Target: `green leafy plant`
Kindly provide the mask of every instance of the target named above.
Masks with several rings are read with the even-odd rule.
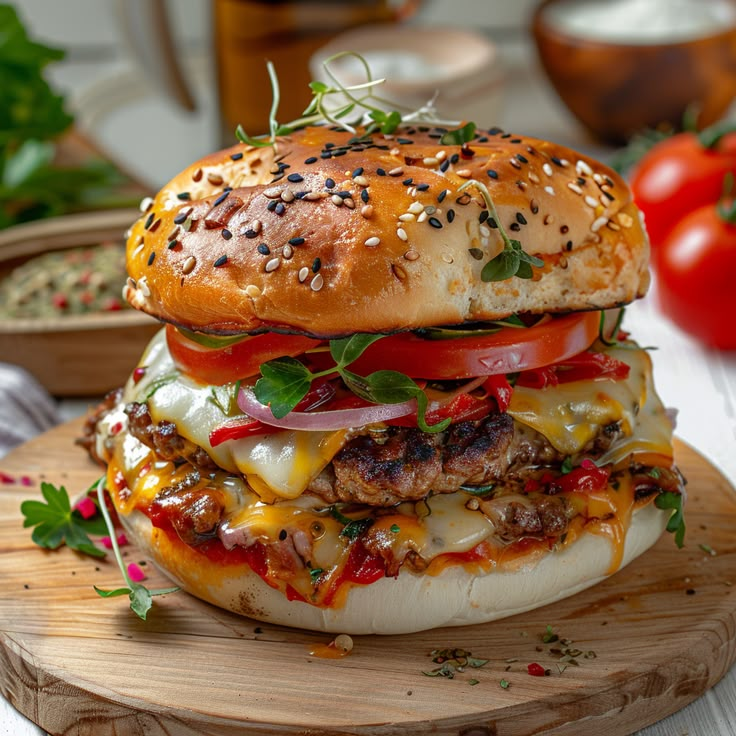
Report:
[[[43,76],[47,65],[62,59],[65,52],[30,40],[14,8],[7,4],[0,4],[0,137],[0,229],[22,222],[91,207],[131,203],[126,199],[120,201],[111,194],[111,188],[124,182],[124,178],[107,161],[91,161],[82,168],[59,167],[55,165],[57,147],[54,140],[69,129],[74,117],[65,110],[64,98],[53,91]]]
[[[655,498],[655,505],[659,508],[664,510],[671,509],[673,512],[668,520],[667,531],[674,534],[674,540],[678,548],[684,547],[684,539],[686,531],[686,527],[684,515],[683,498],[681,494],[670,492],[662,492]]]

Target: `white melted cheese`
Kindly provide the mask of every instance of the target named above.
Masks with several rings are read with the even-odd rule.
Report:
[[[292,499],[302,494],[310,481],[328,464],[344,442],[345,432],[304,432],[286,431],[224,442],[213,448],[209,439],[211,431],[234,418],[225,416],[217,401],[213,400],[212,388],[198,383],[178,373],[167,349],[164,331],[160,331],[152,340],[143,356],[140,364],[146,368],[144,376],[136,385],[131,379],[126,387],[124,401],[148,401],[149,410],[155,423],[165,420],[174,422],[180,434],[204,449],[220,467],[231,472],[241,472],[263,497],[271,495]],[[217,395],[224,395],[226,386]]]

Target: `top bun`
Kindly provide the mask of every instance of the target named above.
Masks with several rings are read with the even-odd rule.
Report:
[[[142,202],[143,215],[131,228],[128,242],[126,299],[135,307],[160,319],[192,330],[221,334],[252,333],[269,330],[333,337],[358,332],[383,332],[502,318],[514,313],[561,312],[614,307],[644,294],[648,285],[648,242],[626,183],[613,171],[588,157],[547,141],[482,130],[466,145],[440,143],[442,130],[429,127],[404,128],[394,135],[309,126],[262,148],[241,144],[203,158],[170,181],[153,200]],[[457,191],[472,178],[487,186],[503,227],[528,253],[545,261],[531,279],[512,278],[488,283],[481,281],[482,266],[504,249],[502,239],[478,187]]]

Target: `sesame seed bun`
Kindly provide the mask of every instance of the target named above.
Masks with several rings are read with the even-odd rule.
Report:
[[[162,320],[203,332],[227,334],[273,330],[331,337],[357,332],[380,332],[501,318],[514,313],[562,312],[613,307],[642,296],[648,287],[648,242],[626,183],[613,171],[587,157],[550,142],[481,130],[468,145],[442,144],[435,129],[403,129],[393,137],[310,126],[261,149],[241,144],[206,157],[180,173],[152,200],[142,203],[143,214],[131,229],[128,242],[126,299],[135,307]],[[481,279],[481,268],[504,248],[478,187],[458,190],[472,178],[487,186],[504,229],[529,253],[545,261],[530,280],[515,278],[485,284]]]

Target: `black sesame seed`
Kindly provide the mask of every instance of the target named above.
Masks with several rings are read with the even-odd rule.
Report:
[[[278,202],[275,207],[274,210],[275,214],[280,215],[284,213],[286,208],[283,202]]]
[[[348,199],[352,196],[351,192],[344,190],[343,190],[336,193],[341,199]]]
[[[539,211],[539,207],[535,200],[530,201],[530,208],[532,213],[536,215]]]
[[[550,160],[556,165],[561,167],[563,166],[562,162],[559,158],[555,156],[551,156]]]
[[[602,194],[611,201],[614,201],[615,197],[608,192],[604,191],[603,190]]]
[[[294,237],[289,240],[288,243],[293,246],[298,246],[304,244],[306,238],[302,237]]]
[[[498,172],[492,169],[488,169],[490,170],[487,170],[487,174],[490,178],[494,179],[498,179]]]
[[[386,173],[384,169],[382,168],[377,168],[376,173],[377,175],[382,176],[386,176]]]
[[[528,163],[528,159],[524,156],[521,154],[516,154],[516,159],[521,162],[524,163]]]
[[[487,136],[477,137],[477,141],[483,143],[488,142],[488,138],[486,137]]]
[[[325,159],[330,159],[332,156],[331,152],[327,151],[323,151],[320,155],[320,158]]]
[[[330,149],[334,148],[336,144],[332,142],[329,142],[325,143],[325,149],[329,150]]]
[[[369,194],[367,189],[363,189],[360,195],[361,199],[364,203],[368,203],[369,199]]]
[[[215,260],[214,264],[213,264],[215,268],[221,267],[227,263],[228,259],[227,255],[222,255]]]
[[[283,162],[279,162],[277,165],[280,171],[283,171],[291,167],[291,165]]]
[[[271,252],[269,248],[266,243],[260,243],[257,247],[258,252],[263,255],[270,255]]]
[[[606,184],[610,187],[614,187],[614,184],[610,177],[606,176],[605,179]]]
[[[498,225],[495,219],[494,218],[489,216],[487,220],[487,223],[489,227],[493,229],[497,229]]]
[[[232,232],[226,228],[221,229],[221,236],[226,240],[230,240],[232,237]]]
[[[435,228],[440,229],[444,226],[443,225],[441,221],[435,217],[429,217],[428,221],[431,226]]]
[[[342,150],[337,150],[333,152],[333,157],[337,157],[345,155],[348,151],[344,149],[340,149]]]
[[[172,240],[167,244],[167,248],[171,250],[171,249],[175,248],[178,244],[178,241],[176,240]]]
[[[516,232],[520,231],[521,227],[519,223],[515,222],[509,226],[509,229],[515,232]]]
[[[527,221],[523,214],[517,211],[516,216],[516,221],[521,225],[526,225]]]
[[[479,215],[479,221],[482,225],[489,218],[489,214],[490,214],[488,210],[482,210],[480,214]]]
[[[224,187],[223,191],[228,193],[232,191],[233,191],[233,187],[229,186],[225,187]]]
[[[571,240],[566,242],[566,249],[567,251],[571,251],[573,246],[573,244]]]
[[[437,197],[437,201],[441,204],[449,192],[449,190],[445,188]]]
[[[235,153],[230,155],[231,160],[235,161],[239,160],[243,158],[243,154],[244,153],[240,152],[239,153]]]
[[[455,212],[453,209],[449,209],[447,212],[446,216],[449,223],[453,222],[455,218]]]
[[[508,139],[512,137],[512,134],[508,133],[505,133],[501,135],[502,140],[503,139]]]
[[[303,177],[300,174],[296,173],[292,173],[287,176],[287,180],[290,182],[294,183],[298,183],[303,181]]]
[[[413,144],[414,142],[413,140],[406,138],[397,138],[397,142],[400,144],[405,145]]]
[[[312,157],[307,158],[304,162],[306,164],[312,164],[316,162],[318,160],[317,157],[312,156]]]
[[[445,173],[448,169],[450,165],[450,161],[449,159],[445,159],[440,165],[440,172]]]
[[[255,238],[258,234],[255,230],[251,229],[247,229],[244,233],[245,237],[249,239]]]
[[[411,178],[407,178],[402,181],[402,183],[404,186],[408,186],[412,184],[413,183],[413,179]]]
[[[489,135],[494,136],[504,132],[503,131],[502,129],[498,127],[494,127],[490,129],[489,128],[488,133]]]
[[[583,186],[586,185],[587,181],[586,179],[582,177],[578,177],[577,179],[577,183],[579,186]]]
[[[418,184],[416,187],[417,191],[427,191],[429,188],[429,184],[425,183],[421,183],[423,184]]]
[[[313,260],[311,269],[313,273],[317,273],[320,270],[321,266],[321,259],[318,257]]]
[[[181,192],[176,195],[179,200],[185,201],[189,201],[191,198],[191,194],[188,192]]]
[[[150,254],[147,262],[148,266],[151,266],[153,263],[155,259],[156,254],[155,251]]]
[[[286,539],[288,535],[285,529],[282,529],[279,533],[279,540],[282,541],[286,540]]]
[[[227,192],[224,192],[214,201],[213,206],[216,206],[223,202],[229,196],[230,192],[226,191]]]
[[[364,173],[364,169],[361,167],[359,167],[352,172],[352,177],[354,178],[358,176],[360,176]]]
[[[270,200],[267,206],[267,210],[272,212],[276,209],[277,203],[275,200]]]
[[[458,153],[454,154],[450,157],[450,161],[453,165],[457,163],[458,162],[460,157]]]
[[[149,229],[154,220],[155,216],[156,215],[152,212],[151,212],[146,220],[144,227],[146,230]],[[186,216],[181,220],[186,219]],[[176,220],[173,221],[176,222]]]
[[[325,182],[325,187],[329,189],[333,189],[336,185],[335,181],[331,178],[327,178]]]

